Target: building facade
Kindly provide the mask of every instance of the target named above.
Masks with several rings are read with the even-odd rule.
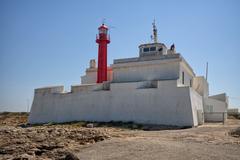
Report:
[[[139,47],[139,54],[137,57],[122,59],[116,59],[107,69],[107,80],[101,83],[97,83],[97,70],[95,60],[90,60],[89,68],[86,69],[86,74],[80,78],[82,85],[72,86],[70,92],[64,92],[63,86],[48,87],[35,89],[34,99],[29,118],[29,123],[67,122],[70,121],[99,121],[103,122],[114,121],[121,121],[126,122],[131,121],[136,123],[153,124],[180,126],[197,126],[202,124],[206,121],[220,121],[226,118],[225,112],[228,106],[226,95],[221,95],[209,97],[208,81],[202,76],[196,76],[193,70],[180,53],[176,52],[174,44],[168,49],[166,45],[157,41],[157,30],[154,22],[153,29],[154,43],[142,44]]]

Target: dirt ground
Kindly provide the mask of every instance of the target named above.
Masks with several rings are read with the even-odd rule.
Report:
[[[240,126],[240,120],[228,120],[227,124],[224,125],[220,124],[207,124],[197,128],[178,130],[147,131],[126,131],[116,133],[122,136],[114,136],[109,140],[83,147],[77,155],[81,159],[86,159],[103,160],[109,159],[142,160],[146,159],[151,160],[164,160],[168,159],[175,160],[219,160],[223,159],[230,160],[240,160],[240,138],[230,136],[229,132],[233,129]]]
[[[39,126],[25,126],[27,115],[17,115],[0,116],[0,159],[23,159],[24,157],[28,159],[66,159],[67,155],[70,153],[82,160],[108,160],[112,159],[137,160],[156,160],[164,160],[168,159],[179,160],[220,160],[224,159],[229,160],[240,160],[240,137],[239,133],[240,127],[240,120],[234,119],[229,119],[224,125],[220,123],[207,123],[196,128],[183,129],[175,128],[160,128],[156,131],[144,131],[145,126],[140,127],[133,124],[103,124],[99,125],[95,124],[93,128],[87,128],[85,122],[79,122],[68,124],[50,124]]]

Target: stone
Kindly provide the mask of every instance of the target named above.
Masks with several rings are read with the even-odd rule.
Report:
[[[19,156],[18,156],[12,159],[15,160],[33,160],[34,158],[35,157],[27,154],[23,154]]]
[[[85,126],[88,128],[93,128],[94,127],[93,123],[90,123]]]
[[[74,151],[81,149],[81,145],[89,144],[104,140],[109,138],[108,134],[106,130],[100,130],[97,128],[87,128],[82,126],[78,126],[74,124],[60,124],[45,126],[47,125],[42,125],[34,126],[26,128],[19,127],[19,123],[16,116],[14,121],[9,122],[8,124],[13,126],[0,126],[0,159],[30,160],[33,159],[66,159],[64,158],[71,159],[76,158],[75,155],[68,154],[70,149]],[[0,118],[0,125],[4,121],[8,121],[8,120]],[[23,118],[26,120],[28,118]]]
[[[79,158],[77,156],[72,153],[68,153],[65,158],[64,160],[79,160]]]

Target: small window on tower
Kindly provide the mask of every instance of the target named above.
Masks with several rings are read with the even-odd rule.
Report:
[[[150,47],[150,51],[156,51],[156,47]]]
[[[149,52],[149,48],[144,48],[143,51],[145,52]]]
[[[107,34],[107,30],[105,29],[100,29],[99,31],[100,35],[102,33]]]

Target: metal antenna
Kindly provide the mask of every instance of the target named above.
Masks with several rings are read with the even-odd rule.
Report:
[[[154,43],[157,43],[158,42],[157,33],[157,28],[155,22],[155,18],[152,24],[153,26],[153,37]]]
[[[206,81],[208,78],[208,61],[206,64]]]
[[[116,29],[116,27],[114,26],[108,25],[109,31],[109,36],[110,34],[112,29]]]
[[[102,20],[102,24],[105,24],[106,19],[104,17]]]

